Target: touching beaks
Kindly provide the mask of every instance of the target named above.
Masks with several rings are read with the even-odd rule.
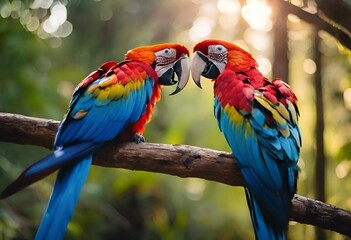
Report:
[[[202,88],[200,80],[200,77],[203,76],[210,79],[214,79],[217,78],[220,73],[220,71],[216,64],[209,60],[208,57],[201,52],[197,50],[194,54],[192,58],[191,65],[191,74],[194,81],[196,85],[200,88]]]
[[[159,76],[158,82],[163,85],[170,86],[168,85],[173,85],[177,83],[177,86],[175,90],[169,95],[173,95],[179,93],[185,87],[188,82],[190,75],[190,61],[187,55],[184,55],[176,61],[173,66],[167,69],[168,70],[164,69],[162,70],[164,71],[161,76]],[[162,72],[161,68],[158,72]]]

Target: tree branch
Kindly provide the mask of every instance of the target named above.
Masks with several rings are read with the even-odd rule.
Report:
[[[349,49],[351,49],[351,36],[350,23],[349,25],[350,18],[348,17],[343,18],[343,21],[337,22],[333,21],[334,15],[331,15],[331,11],[327,10],[329,6],[326,6],[326,4],[321,4],[322,8],[318,8],[318,13],[314,14],[308,12],[299,7],[296,6],[289,1],[275,0],[270,0],[272,6],[278,6],[278,9],[283,8],[286,13],[290,13],[295,15],[307,22],[314,25],[319,29],[323,30],[327,32],[334,37],[343,45]],[[345,7],[343,1],[333,1],[329,3],[339,10],[334,13],[340,16],[344,16],[339,12],[341,11],[348,12],[349,8]],[[322,2],[330,2],[318,0],[318,5]],[[323,12],[326,10],[327,14]]]
[[[136,143],[127,143],[119,144],[115,142],[111,142],[106,144],[102,150],[98,152],[94,158],[93,164],[98,166],[130,169],[161,173],[173,175],[181,177],[195,177],[218,182],[234,186],[243,186],[245,183],[236,164],[235,160],[230,153],[223,152],[191,146],[148,143],[134,144]],[[16,114],[0,113],[0,141],[21,144],[37,145],[51,149],[59,122],[52,120],[28,117]],[[331,230],[345,235],[351,238],[351,212],[322,202],[296,195],[292,201],[293,205],[291,216],[291,220]]]

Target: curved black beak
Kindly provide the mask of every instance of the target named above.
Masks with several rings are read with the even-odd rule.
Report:
[[[200,77],[203,76],[210,79],[214,79],[217,78],[220,73],[220,72],[216,65],[208,59],[209,58],[202,53],[203,52],[197,51],[196,51],[192,59],[191,66],[191,74],[194,81],[196,85],[200,88],[202,88],[200,80]]]
[[[174,63],[174,65],[167,70],[160,76],[159,75],[158,83],[162,85],[168,86],[173,85],[177,83],[177,86],[174,92],[173,92],[169,95],[173,95],[179,93],[186,85],[189,79],[190,73],[190,63],[189,59],[187,55],[184,55]]]

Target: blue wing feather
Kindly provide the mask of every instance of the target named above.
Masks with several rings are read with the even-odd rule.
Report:
[[[68,115],[69,119],[65,119],[56,137],[55,146],[65,145],[69,143],[84,141],[105,142],[113,139],[130,123],[137,121],[144,112],[146,103],[146,95],[152,91],[152,84],[143,84],[142,89],[137,89],[133,90],[126,96],[116,99],[109,100],[105,98],[99,101],[87,94],[81,93],[83,97],[75,100],[74,107]],[[58,235],[60,240],[63,237],[70,219],[73,213],[75,205],[90,168],[91,161],[91,157],[74,164],[75,165],[61,169],[59,174],[46,212],[40,225],[37,235],[37,239],[55,239]],[[86,115],[80,119],[72,119],[79,110],[87,111]],[[153,82],[153,79],[146,79],[145,82]],[[97,84],[102,79],[99,79],[93,83]]]
[[[154,81],[146,80],[144,84],[146,85],[145,87],[146,91],[147,101],[148,102],[151,100],[153,88],[154,86]]]
[[[104,104],[97,104],[98,101],[89,94],[85,95],[82,91],[82,101],[78,98],[75,102],[74,108],[72,108],[68,115],[68,119],[63,120],[69,122],[69,124],[65,124],[60,128],[65,130],[58,133],[54,146],[58,146],[72,142],[84,140],[94,141],[98,142],[112,140],[111,135],[116,136],[128,123],[132,123],[138,120],[145,111],[147,103],[151,97],[153,84],[154,80],[149,78],[145,80],[145,82],[141,88],[133,90],[128,94],[128,97],[123,97],[116,100],[109,100],[109,103],[104,102]],[[72,118],[80,110],[88,112],[83,118],[77,120]],[[111,121],[117,122],[113,125],[116,129],[109,129],[105,127],[109,125]],[[93,83],[98,85],[99,81],[98,80]],[[118,121],[121,125],[117,124]]]
[[[141,112],[142,106],[139,105],[132,109],[132,110],[130,114],[131,120],[131,122],[134,122],[138,120],[140,116],[141,115],[137,115]],[[142,96],[142,92],[137,90],[137,91],[134,92],[134,100],[135,102],[139,102],[141,103]],[[146,100],[142,101],[145,102],[145,101]]]
[[[153,79],[147,79],[141,89],[132,90],[127,96],[114,100],[109,100],[106,98],[99,102],[88,94],[80,99],[77,99],[74,108],[71,112],[71,117],[80,110],[87,111],[87,114],[81,119],[77,120],[71,119],[63,131],[58,133],[56,145],[60,145],[62,143],[92,140],[90,141],[101,142],[111,140],[115,137],[130,123],[137,121],[144,112],[146,108],[147,101],[146,97],[149,93],[151,99]],[[61,170],[64,181],[57,180],[51,197],[54,201],[50,200],[47,211],[43,219],[37,234],[38,239],[47,236],[52,237],[58,235],[62,237],[73,212],[73,210],[86,177],[79,175],[88,173],[90,164],[88,160],[85,160],[71,168]],[[80,179],[79,186],[74,182],[75,177]],[[63,208],[61,212],[56,212],[58,208]],[[53,216],[57,217],[54,221]],[[95,83],[99,83],[98,79]]]
[[[57,150],[53,153],[36,162],[23,171],[21,175],[4,190],[1,193],[0,198],[5,198],[26,187],[35,182],[52,173],[61,167],[75,162],[80,160],[80,158],[88,156],[97,151],[102,145],[91,142],[83,142],[77,144],[60,149]]]
[[[227,112],[215,95],[214,102],[214,114],[220,129],[223,133],[231,148],[246,182],[249,190],[247,190],[248,200],[256,234],[259,239],[284,239],[284,230],[287,224],[289,218],[291,206],[291,199],[295,191],[297,172],[298,168],[296,165],[299,155],[299,151],[301,140],[299,129],[297,125],[290,121],[282,122],[279,125],[280,129],[270,126],[267,122],[267,113],[270,111],[257,103],[252,103],[252,112],[241,112],[237,108],[237,113],[241,114],[241,117],[233,117],[230,111]],[[283,136],[280,131],[284,131],[287,128],[289,132],[288,136]]]
[[[145,104],[140,104],[134,108],[131,114],[131,121],[134,122],[138,120],[140,116],[140,113],[145,111],[146,108],[146,91],[136,91],[137,96],[136,97],[136,102],[145,103]]]
[[[80,84],[81,88],[76,89],[73,95],[66,118],[60,124],[53,148],[58,150],[54,153],[28,168],[18,179],[0,194],[0,198],[6,197],[53,172],[61,167],[48,207],[44,215],[35,239],[62,239],[66,230],[67,225],[72,215],[82,187],[89,171],[93,154],[101,147],[104,142],[114,139],[127,125],[136,122],[146,110],[146,106],[152,97],[154,81],[150,76],[146,76],[144,84],[139,84],[139,89],[135,86],[124,92],[123,96],[109,99],[107,94],[102,95],[94,94],[101,98],[95,98],[93,94],[87,89],[93,84],[98,84],[105,79],[101,71],[106,69],[99,70],[101,74],[99,78],[86,84]],[[117,68],[124,64],[136,67],[142,67],[140,62],[127,61],[127,62],[114,66]],[[105,82],[99,90],[104,91]]]

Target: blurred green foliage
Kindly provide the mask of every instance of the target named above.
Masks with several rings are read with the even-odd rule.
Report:
[[[100,1],[62,1],[67,6],[67,18],[73,26],[73,32],[67,37],[44,36],[28,31],[29,25],[23,24],[21,15],[13,11],[9,17],[4,6],[29,10],[32,16],[38,16],[39,24],[48,18],[49,10],[29,8],[32,1],[0,2],[0,111],[46,118],[61,119],[65,112],[75,85],[103,62],[113,60],[120,61],[127,50],[136,46],[165,42],[184,42],[190,49],[194,43],[186,34],[203,10],[202,6],[209,3],[216,5],[217,1],[171,1],[149,0],[147,4],[140,0]],[[183,179],[166,175],[117,169],[93,167],[83,190],[65,239],[253,239],[254,235],[242,188],[232,187],[199,179]],[[351,59],[349,55],[340,53],[334,40],[326,34],[322,34],[321,50],[324,56],[323,83],[325,87],[326,125],[325,139],[328,159],[327,172],[327,188],[328,202],[344,208],[351,209],[350,146],[351,133],[350,112],[345,108],[343,91],[351,87],[350,66]],[[172,89],[165,88],[152,120],[145,132],[146,141],[151,142],[186,144],[228,151],[230,150],[218,129],[212,111],[212,83],[205,80],[201,91],[192,83],[181,93],[174,97],[168,96]],[[314,103],[312,76],[301,70],[301,63],[311,56],[311,26],[300,23],[291,27],[290,38],[291,84],[300,101],[303,147],[300,163],[301,170],[298,193],[313,198],[313,165],[315,141],[314,136]],[[32,239],[45,209],[55,176],[50,176],[0,203],[0,239]],[[22,171],[24,167],[50,152],[38,147],[0,143],[0,189],[2,189]],[[213,37],[225,37],[229,40],[242,39],[247,25],[242,19],[237,22],[238,26],[232,32],[219,24],[213,26]],[[313,239],[312,227],[291,223],[289,235],[291,239]],[[340,235],[329,233],[330,239],[343,239]]]

